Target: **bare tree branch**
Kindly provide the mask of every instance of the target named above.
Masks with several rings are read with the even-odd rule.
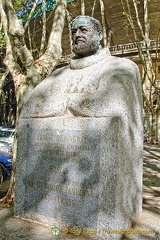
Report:
[[[136,18],[140,31],[143,38],[144,39],[145,39],[145,35],[141,24],[138,11],[136,1],[134,0],[132,0],[134,7],[136,15]],[[129,4],[128,0],[127,0],[128,4],[129,6]]]
[[[148,16],[148,0],[144,0],[144,19],[145,33],[145,37],[147,40],[148,43],[150,40],[149,36],[150,30],[150,26]]]
[[[32,42],[30,30],[30,27],[28,27],[28,32],[27,30],[28,34],[29,46],[30,50],[32,50]]]
[[[27,70],[33,63],[34,65],[34,60],[31,53],[28,49],[25,43],[24,38],[24,29],[21,23],[17,17],[12,4],[11,0],[2,0],[7,17],[8,21],[9,29],[9,33],[11,38],[14,43],[14,48],[16,51],[19,57],[26,68]],[[14,24],[14,28],[13,26]]]
[[[81,0],[81,15],[85,15],[85,0]]]
[[[101,15],[102,21],[103,35],[103,39],[104,47],[107,47],[107,35],[106,30],[105,15],[105,9],[103,0],[98,0],[100,1]]]
[[[48,45],[46,50],[44,54],[36,61],[36,65],[40,75],[42,76],[43,75],[48,74],[53,70],[55,66],[58,62],[62,54],[61,42],[62,38],[62,34],[64,26],[66,10],[66,6],[67,4],[66,0],[57,0],[57,3],[55,11],[53,23],[52,28],[48,42]],[[42,67],[43,65],[44,67],[44,68]]]
[[[94,15],[94,13],[97,0],[94,0],[93,6],[92,9],[92,18]]]
[[[68,22],[69,35],[70,43],[70,48],[72,52],[72,38],[71,29],[71,25],[70,24],[72,19],[68,10],[66,9],[67,20]]]
[[[108,34],[107,43],[107,47],[110,47],[112,36],[113,33],[111,29],[109,29]]]
[[[41,41],[40,54],[41,56],[44,52],[46,43],[46,8],[45,10],[46,6],[46,0],[42,0],[42,36]]]
[[[146,95],[143,89],[142,95],[143,93],[143,97],[145,101],[147,106],[152,114],[154,114],[154,109],[152,107],[152,103],[151,102]]]
[[[7,67],[6,71],[5,71],[0,79],[0,88],[1,88],[6,78],[9,73],[9,69]]]
[[[27,22],[25,23],[24,30],[26,31],[27,28],[31,20],[31,18],[34,12],[38,2],[38,0],[35,0],[34,4],[31,10],[27,19]]]
[[[136,0],[132,0],[133,2],[136,14],[136,19],[141,33],[144,41],[146,45],[146,51],[148,60],[149,68],[148,66],[149,73],[150,71],[152,75],[151,79],[149,76],[149,82],[150,80],[151,84],[154,84],[155,80],[155,71],[153,69],[153,65],[150,53],[148,49],[150,45],[149,33],[148,20],[148,7],[147,0],[144,0],[144,19],[145,29],[145,33],[144,33],[141,22],[140,21],[139,15],[138,12],[137,5],[135,1]]]
[[[10,72],[14,75],[18,72],[20,72],[20,68],[18,64],[16,62],[14,58],[14,56],[12,46],[10,39],[8,35],[8,26],[7,17],[3,7],[2,1],[0,1],[0,9],[1,17],[1,21],[3,25],[4,35],[5,33],[6,47],[6,55],[4,61],[4,62],[8,68]]]

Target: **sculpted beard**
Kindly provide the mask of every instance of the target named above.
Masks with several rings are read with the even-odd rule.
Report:
[[[94,40],[89,44],[85,42],[79,41],[76,43],[72,45],[72,49],[74,53],[80,54],[83,53],[81,54],[85,53],[96,52],[99,47],[99,41],[95,40]]]

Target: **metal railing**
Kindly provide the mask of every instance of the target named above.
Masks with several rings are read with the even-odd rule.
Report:
[[[126,44],[118,45],[114,46],[110,46],[109,48],[113,56],[114,55],[124,54],[131,53],[138,53],[138,50],[137,43],[130,43]],[[151,40],[148,48],[149,50],[153,50],[160,49],[160,41]],[[140,46],[144,51],[146,50],[146,46],[144,41],[140,42]]]

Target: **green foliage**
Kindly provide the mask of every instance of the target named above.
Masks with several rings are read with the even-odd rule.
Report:
[[[20,9],[25,7],[25,2],[27,1],[23,0],[12,0],[13,5],[16,12],[22,10]]]
[[[26,20],[27,20],[29,13],[34,3],[34,1],[32,0],[13,0],[14,4],[14,7],[17,13],[17,16],[22,20],[22,24],[25,24]],[[31,19],[34,19],[42,15],[42,3],[41,5],[42,0],[39,0],[34,13],[33,14]],[[56,4],[56,0],[46,0],[46,12],[52,11],[55,8]],[[73,2],[77,0],[67,0],[67,3]]]
[[[34,2],[33,0],[12,0],[13,6],[17,14],[20,15],[24,12],[31,10],[32,6],[33,6]]]

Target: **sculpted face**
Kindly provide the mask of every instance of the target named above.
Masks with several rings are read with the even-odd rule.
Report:
[[[96,53],[100,46],[100,41],[102,38],[102,33],[96,23],[92,22],[90,17],[86,16],[80,16],[73,20],[71,24],[72,38],[72,49],[74,53],[75,53],[77,57],[83,57],[91,55],[95,53]],[[95,21],[99,22],[96,20],[95,20]]]

